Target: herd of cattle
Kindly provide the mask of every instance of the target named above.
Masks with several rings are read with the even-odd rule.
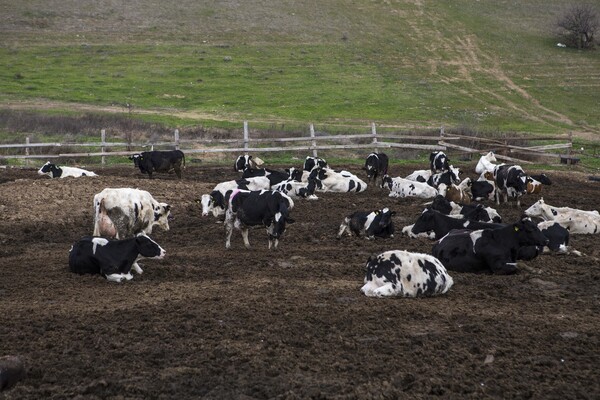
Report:
[[[498,274],[511,274],[517,272],[517,260],[531,260],[544,251],[582,254],[568,247],[570,234],[592,234],[600,232],[600,216],[598,212],[550,206],[541,198],[525,211],[521,220],[505,223],[496,210],[478,203],[483,200],[514,201],[519,208],[522,195],[540,194],[543,186],[552,183],[546,175],[529,175],[518,165],[496,164],[497,160],[492,152],[481,157],[475,169],[479,176],[476,181],[460,178],[460,170],[452,166],[443,151],[430,154],[429,169],[417,170],[405,177],[390,177],[388,173],[389,159],[384,153],[370,153],[366,159],[364,168],[368,182],[380,182],[379,187],[388,189],[390,197],[411,197],[431,200],[414,223],[402,229],[402,234],[412,237],[425,237],[435,240],[431,254],[414,253],[396,250],[385,252],[367,259],[363,293],[368,296],[428,296],[448,292],[454,281],[447,271],[468,272],[489,271]],[[257,226],[266,227],[269,249],[276,249],[288,225],[294,222],[291,213],[296,201],[318,200],[317,192],[361,193],[367,189],[367,183],[351,172],[333,170],[323,158],[306,157],[302,170],[291,168],[281,171],[258,167],[250,155],[235,159],[234,169],[241,177],[217,184],[211,192],[202,195],[197,201],[201,206],[203,218],[211,215],[225,222],[225,248],[230,248],[233,230],[240,230],[245,246],[249,248],[249,227]],[[107,188],[94,196],[94,235],[84,237],[74,244],[69,254],[69,264],[71,272],[100,274],[109,280],[119,282],[132,279],[131,271],[143,273],[137,261],[141,258],[163,258],[166,252],[149,237],[155,225],[169,231],[170,205],[156,201],[149,192],[130,188]],[[387,207],[377,210],[356,211],[342,220],[337,237],[342,238],[344,234],[360,236],[369,240],[394,237],[393,211]],[[144,152],[130,157],[138,169],[152,178],[152,172],[175,172],[180,179],[185,160],[183,152],[177,150]],[[96,176],[93,172],[46,163],[38,172],[54,178]],[[531,218],[542,220],[537,225]]]

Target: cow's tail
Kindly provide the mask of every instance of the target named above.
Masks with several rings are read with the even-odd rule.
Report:
[[[181,154],[182,152],[182,156],[183,168],[185,169],[186,164],[185,161],[185,155],[182,151]]]

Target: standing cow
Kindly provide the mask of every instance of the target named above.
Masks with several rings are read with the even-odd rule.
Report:
[[[517,207],[520,207],[520,197],[527,192],[527,175],[521,167],[517,165],[512,165],[502,164],[495,167],[493,173],[496,184],[496,189],[495,193],[496,197],[496,203],[500,205],[500,195],[504,197],[504,202],[508,202],[508,198],[516,199]]]
[[[431,296],[445,293],[453,286],[453,280],[442,263],[431,255],[395,250],[382,253],[375,257],[370,257],[366,264],[366,275],[364,281],[364,285],[360,290],[367,296],[373,297],[394,296],[412,297],[425,296]]]
[[[157,225],[168,232],[171,206],[169,204],[156,201],[149,192],[137,189],[125,188],[107,188],[94,196],[94,228],[93,235],[106,237],[112,239],[122,239],[134,236],[140,233],[151,234],[153,226]]]
[[[363,168],[367,174],[368,182],[371,182],[371,180],[376,181],[379,174],[382,174],[382,179],[388,172],[389,161],[388,156],[384,153],[372,153],[367,156],[365,163],[365,167]],[[382,181],[381,187],[383,187],[383,179]]]
[[[134,161],[134,165],[140,169],[141,173],[147,173],[151,180],[153,172],[160,172],[169,173],[173,170],[179,179],[181,179],[181,170],[182,164],[185,168],[185,157],[183,152],[179,150],[174,150],[170,151],[150,151],[132,155],[129,159]]]

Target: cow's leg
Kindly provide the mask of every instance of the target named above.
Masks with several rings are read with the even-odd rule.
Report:
[[[225,216],[224,225],[226,233],[226,243],[225,245],[228,250],[230,246],[231,237],[235,222],[235,214],[229,210],[227,210]]]
[[[373,295],[373,296],[380,297],[385,297],[392,296],[396,294],[392,284],[393,283],[389,282],[372,291]]]
[[[269,238],[269,251],[272,247],[275,251],[277,249],[278,245],[278,239],[273,239]]]
[[[131,268],[138,274],[142,274],[143,272],[143,271],[137,262],[134,262]]]
[[[114,274],[106,275],[106,279],[109,281],[113,282],[117,282],[120,283],[124,278],[123,274],[117,273]]]
[[[248,228],[241,228],[241,231],[245,247],[248,249],[250,248],[249,237],[249,232]]]
[[[122,274],[124,278],[124,279],[129,280],[133,279],[133,274],[132,276],[131,272],[130,272],[126,274]]]
[[[174,169],[175,172],[178,178],[181,179],[182,175],[181,174],[181,168],[178,166],[177,165]]]
[[[349,219],[347,218],[345,218],[344,222],[341,224],[338,232],[337,237],[338,239],[341,238],[341,237],[348,227]],[[348,232],[349,234],[351,233],[349,232]]]

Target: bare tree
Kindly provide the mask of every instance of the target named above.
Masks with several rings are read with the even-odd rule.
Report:
[[[594,35],[600,28],[600,21],[599,14],[592,5],[586,4],[573,5],[567,9],[563,15],[557,20],[557,26],[560,30],[559,34],[563,37],[566,45],[571,47],[575,47],[579,49],[590,49],[594,47]]]

